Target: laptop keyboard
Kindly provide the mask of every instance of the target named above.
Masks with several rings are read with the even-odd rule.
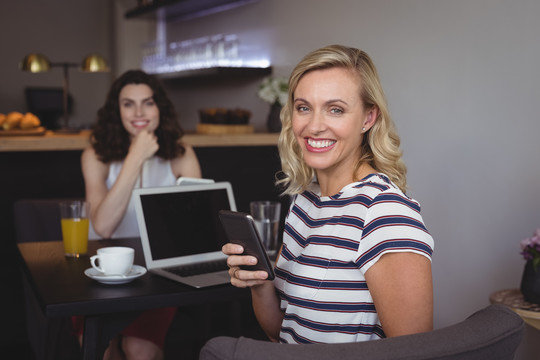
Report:
[[[218,260],[210,261],[187,265],[184,265],[176,267],[171,267],[162,269],[174,274],[184,277],[192,276],[202,274],[222,271],[228,269],[227,263],[227,259],[220,259]]]

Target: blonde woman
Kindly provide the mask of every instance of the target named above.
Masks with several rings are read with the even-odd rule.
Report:
[[[310,52],[294,69],[289,80],[289,99],[281,114],[283,128],[279,140],[283,176],[278,182],[294,200],[287,215],[282,248],[276,264],[274,282],[267,281],[267,272],[241,270],[239,266],[252,264],[257,260],[250,256],[242,256],[242,246],[227,243],[222,249],[227,255],[232,285],[251,288],[255,316],[270,340],[288,343],[330,343],[362,341],[429,331],[433,326],[433,303],[431,265],[433,241],[422,220],[419,203],[406,195],[406,169],[401,159],[400,141],[390,116],[376,69],[368,55],[359,49],[333,45]]]

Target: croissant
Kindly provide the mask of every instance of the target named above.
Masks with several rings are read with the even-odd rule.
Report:
[[[24,115],[22,113],[18,112],[10,112],[3,123],[2,126],[4,130],[10,130],[18,127]]]
[[[35,115],[33,113],[27,112],[23,117],[20,122],[20,125],[19,125],[21,129],[30,129],[38,127],[41,124],[39,118]]]

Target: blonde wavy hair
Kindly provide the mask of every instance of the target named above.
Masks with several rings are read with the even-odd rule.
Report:
[[[378,114],[374,125],[364,134],[359,158],[353,173],[357,172],[362,163],[369,163],[375,170],[384,174],[405,193],[406,189],[406,167],[402,160],[402,153],[400,149],[400,139],[389,113],[386,98],[379,79],[377,71],[371,59],[364,51],[340,45],[331,45],[314,51],[306,55],[294,68],[289,79],[288,101],[281,111],[282,128],[278,142],[278,147],[281,159],[282,170],[275,184],[284,188],[283,194],[295,195],[303,192],[311,182],[316,172],[304,162],[301,149],[294,135],[292,128],[292,117],[294,109],[294,94],[299,82],[306,73],[313,71],[338,67],[357,73],[362,83],[360,94],[365,109],[378,108]]]

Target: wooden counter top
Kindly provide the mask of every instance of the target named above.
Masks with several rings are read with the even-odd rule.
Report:
[[[45,135],[37,136],[0,136],[0,152],[31,151],[52,151],[75,150],[82,150],[88,146],[90,130],[84,130],[77,134],[58,134],[48,130]],[[278,133],[253,133],[251,134],[206,135],[200,134],[186,134],[183,138],[185,142],[195,147],[245,146],[272,146],[277,145]]]

